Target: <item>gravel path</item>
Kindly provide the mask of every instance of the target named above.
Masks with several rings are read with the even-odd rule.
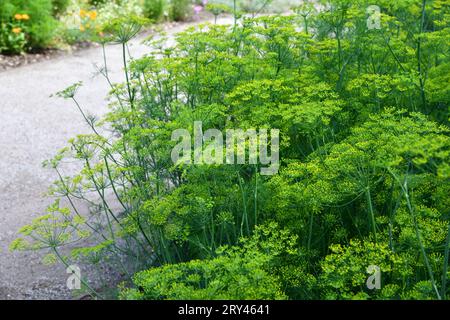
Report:
[[[96,115],[103,115],[107,109],[104,98],[109,90],[105,81],[98,77],[92,77],[95,71],[94,64],[102,65],[102,48],[92,48],[83,51],[11,70],[0,73],[0,299],[66,299],[71,296],[65,286],[67,277],[64,268],[58,265],[49,267],[41,264],[40,253],[11,253],[8,249],[10,242],[16,238],[18,229],[43,213],[52,200],[45,196],[48,187],[56,178],[53,171],[42,168],[42,162],[52,157],[69,139],[77,134],[90,132],[71,102],[49,96],[80,80],[84,83],[77,96],[84,109]],[[123,73],[121,69],[121,46],[107,46],[107,53],[110,76],[116,82],[123,82]],[[140,57],[150,49],[141,44],[142,37],[133,41],[130,45],[130,51],[133,57]],[[167,31],[172,42],[174,34],[193,24],[183,24],[174,27]],[[222,19],[218,23],[231,23],[230,19]]]

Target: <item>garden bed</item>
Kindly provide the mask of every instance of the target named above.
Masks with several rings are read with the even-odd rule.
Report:
[[[98,47],[98,43],[87,41],[81,41],[83,42],[78,42],[70,46],[66,49],[51,48],[29,53],[23,53],[19,55],[6,55],[0,54],[0,72],[35,63],[52,59],[76,52],[79,52],[89,48]],[[168,22],[155,25],[145,29],[141,32],[141,36],[149,35],[155,32],[162,31],[167,31],[178,26],[195,22],[192,19],[184,22]],[[197,21],[200,22],[205,22],[210,20],[212,16],[208,14],[202,14]]]
[[[48,59],[69,52],[77,51],[94,46],[95,41],[102,41],[104,31],[121,20],[134,19],[144,26],[152,26],[163,24],[165,30],[173,25],[171,21],[186,22],[203,19],[205,15],[205,7],[196,5],[200,10],[195,12],[193,2],[182,0],[160,1],[132,0],[128,1],[116,0],[107,2],[91,0],[41,0],[30,3],[19,1],[8,0],[0,4],[0,72],[12,68]]]
[[[38,62],[47,60],[64,55],[70,52],[74,52],[89,48],[97,45],[90,42],[80,42],[70,47],[70,50],[54,49],[46,49],[39,52],[33,53],[23,53],[19,55],[0,55],[0,72],[12,69],[18,67]]]

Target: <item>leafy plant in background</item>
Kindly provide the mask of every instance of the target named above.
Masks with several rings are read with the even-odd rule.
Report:
[[[166,9],[167,5],[166,0],[145,0],[144,5],[144,15],[148,18],[153,20],[154,21],[160,21],[163,17],[166,11]]]
[[[267,7],[271,4],[273,0],[244,0],[238,2],[239,6],[239,7],[242,11],[250,13],[254,16],[257,14],[264,12]]]
[[[97,6],[98,16],[98,22],[103,25],[107,24],[111,21],[118,18],[129,16],[134,16],[143,17],[143,8],[144,0],[127,0],[129,1],[121,0],[117,0],[113,1],[107,1],[102,5]]]
[[[170,3],[169,10],[169,14],[170,18],[174,21],[183,21],[187,19],[188,17],[192,15],[192,1],[190,0],[171,0]]]
[[[103,27],[116,18],[131,16],[145,17],[150,19],[154,22],[159,22],[164,17],[178,21],[184,21],[192,15],[192,0],[175,0],[171,1],[159,0],[116,0],[112,1],[98,0],[38,0],[34,1],[16,0],[4,0],[0,5],[0,53],[17,54],[27,51],[39,50],[54,47],[60,48],[80,42],[91,42],[96,41]],[[14,18],[18,14],[26,14],[29,18],[25,23]],[[94,12],[96,16],[92,18]]]
[[[208,3],[206,6],[206,10],[214,15],[215,23],[217,23],[217,19],[219,15],[226,13],[230,13],[233,11],[231,7],[227,6],[226,4],[214,3]]]
[[[60,18],[62,25],[60,32],[60,36],[64,43],[72,44],[80,42],[104,41],[98,38],[103,33],[103,29],[113,21],[125,16],[132,17],[143,17],[143,1],[139,0],[125,1],[98,1],[74,0],[67,9],[65,14]]]
[[[25,14],[15,14],[13,22],[9,23],[2,23],[0,26],[0,52],[13,53],[19,53],[23,51],[25,47],[26,43],[26,23],[29,19],[29,15]]]
[[[53,8],[53,15],[56,16],[60,16],[64,14],[69,6],[71,2],[71,0],[52,0]]]
[[[85,113],[77,98],[78,83],[58,94],[73,101],[93,133],[72,138],[70,145],[45,164],[57,172],[59,179],[50,190],[51,195],[65,200],[69,208],[56,201],[47,214],[20,230],[23,236],[12,244],[12,249],[51,249],[49,253],[67,263],[83,259],[99,265],[108,263],[127,276],[119,297],[129,299],[223,298],[239,299],[448,299],[450,236],[450,143],[448,85],[445,72],[450,64],[448,50],[450,2],[441,0],[382,2],[381,29],[367,29],[367,1],[327,0],[317,12],[307,5],[296,9],[295,14],[287,16],[236,17],[236,25],[226,26],[209,24],[189,29],[178,35],[173,47],[160,39],[150,43],[152,50],[142,59],[127,61],[127,43],[140,29],[139,21],[120,20],[109,41],[123,45],[125,84],[115,84],[109,79],[107,61],[100,72],[111,87],[110,113],[100,120]],[[176,129],[185,128],[192,133],[194,121],[202,121],[204,129],[255,128],[278,128],[281,134],[280,150],[282,162],[279,175],[270,177],[260,175],[258,165],[212,165],[190,166],[173,163],[171,134]],[[369,290],[366,285],[368,265],[378,265],[382,273],[382,290]],[[84,165],[77,176],[64,175],[64,159],[75,159]],[[77,246],[70,255],[63,255],[60,250],[70,244]],[[84,245],[86,240],[97,242],[95,246]],[[243,290],[237,283],[245,283],[248,290]]]
[[[37,49],[42,49],[49,45],[53,39],[57,23],[53,16],[53,4],[51,0],[38,0],[34,1],[14,0],[5,0],[0,3],[0,52],[13,53],[19,53],[24,50]]]

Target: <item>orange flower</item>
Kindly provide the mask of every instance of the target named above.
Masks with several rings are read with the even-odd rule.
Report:
[[[98,14],[97,13],[96,11],[91,11],[88,13],[91,20],[95,20],[96,19]]]
[[[15,14],[14,17],[16,20],[29,20],[30,18],[31,17],[27,14]]]
[[[12,30],[13,33],[17,34],[21,33],[22,29],[18,27],[14,28]]]

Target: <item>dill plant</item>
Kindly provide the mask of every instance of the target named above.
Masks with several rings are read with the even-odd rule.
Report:
[[[77,84],[58,94],[74,101],[93,133],[76,137],[48,165],[57,171],[60,178],[51,189],[52,194],[67,201],[69,209],[56,202],[48,214],[22,229],[23,236],[12,244],[13,249],[58,249],[69,244],[78,246],[69,257],[58,256],[64,261],[86,257],[102,264],[102,256],[127,275],[119,297],[128,299],[213,298],[238,299],[448,299],[450,155],[448,82],[442,81],[450,64],[448,57],[449,1],[381,1],[382,13],[381,30],[368,30],[367,25],[367,1],[326,0],[317,11],[308,6],[298,8],[289,16],[236,17],[233,26],[201,25],[179,34],[173,46],[164,45],[164,38],[150,43],[149,54],[141,59],[128,61],[127,43],[139,28],[138,23],[122,21],[108,39],[123,46],[126,83],[114,84],[109,80],[107,62],[100,71],[111,87],[110,112],[100,121],[84,113],[76,98]],[[170,155],[174,144],[170,138],[174,129],[185,128],[192,132],[194,121],[202,120],[204,128],[278,128],[281,133],[281,173],[272,177],[260,177],[257,165],[216,165],[186,166],[173,164]],[[367,266],[377,264],[383,273],[383,288],[372,292],[365,285]],[[66,177],[60,169],[61,162],[68,158],[78,160],[84,167],[75,177]],[[233,276],[241,277],[248,290],[237,287]],[[87,239],[97,242],[95,246],[82,245]],[[89,212],[81,211],[80,201],[89,207]]]

